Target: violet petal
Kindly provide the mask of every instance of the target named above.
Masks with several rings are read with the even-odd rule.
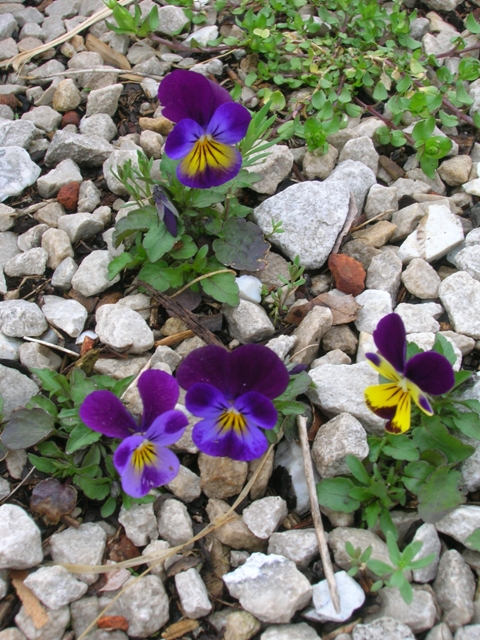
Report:
[[[222,392],[210,384],[206,383],[197,383],[192,386],[186,394],[185,403],[187,410],[196,416],[207,418],[212,418],[217,416],[224,410],[229,409],[229,404]]]
[[[438,353],[433,351],[423,353],[419,353],[408,360],[405,370],[405,376],[414,383],[425,393],[433,395],[441,395],[449,391],[454,385],[454,374],[452,366],[445,357]]]
[[[204,134],[204,129],[198,123],[191,119],[183,119],[173,129],[168,136],[164,149],[167,156],[174,160],[180,160],[192,152],[196,143]]]
[[[289,373],[281,359],[270,349],[262,345],[248,344],[238,348],[231,353],[229,362],[230,374],[229,384],[231,392],[235,398],[249,391],[255,391],[271,399],[278,397],[286,390],[289,382]]]
[[[179,389],[177,381],[169,374],[163,371],[155,370],[148,370],[141,374],[138,380],[138,388],[143,404],[143,413],[141,431],[145,432],[159,415],[174,408],[178,400],[179,394]]]
[[[170,445],[174,443],[181,438],[188,423],[188,419],[182,411],[176,410],[170,410],[157,417],[152,423],[145,434],[145,438],[149,440],[157,445],[162,447]]]
[[[406,334],[403,322],[399,315],[395,313],[390,313],[380,320],[373,334],[374,341],[380,354],[399,372],[403,373],[405,368],[406,348]]]
[[[245,137],[252,117],[246,108],[239,104],[232,102],[224,104],[217,108],[206,128],[206,133],[211,135],[217,141],[224,144],[229,145],[237,143]]]
[[[184,389],[188,391],[194,384],[201,383],[206,383],[211,385],[227,395],[229,391],[229,364],[230,353],[222,347],[214,345],[209,345],[194,350],[182,361],[177,370],[176,377],[179,385]]]
[[[82,421],[91,429],[109,437],[116,438],[126,438],[139,429],[134,419],[121,402],[112,392],[105,390],[100,390],[93,392],[86,397],[81,406],[79,411],[79,415]]]
[[[239,397],[234,404],[235,409],[247,418],[248,424],[254,424],[263,429],[270,429],[276,426],[278,414],[276,409],[270,400],[263,395],[255,391],[251,391]]]
[[[158,99],[163,108],[162,115],[174,122],[178,122],[185,118],[191,118],[206,128],[216,109],[222,104],[233,101],[230,94],[217,84],[197,73],[185,70],[176,70],[169,74],[161,81],[158,91]]]

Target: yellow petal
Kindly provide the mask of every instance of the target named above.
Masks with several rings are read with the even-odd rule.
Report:
[[[373,359],[368,359],[369,364],[382,376],[387,379],[396,382],[400,382],[403,377],[384,357],[377,353],[378,354],[373,354],[376,361],[378,362],[374,362]]]
[[[205,171],[208,167],[214,170],[221,170],[223,171],[231,169],[236,163],[236,157],[235,150],[229,146],[218,142],[206,136],[204,136],[197,141],[192,150],[181,162],[181,169],[183,173],[189,176],[194,176]]]
[[[410,395],[413,400],[420,410],[421,410],[427,415],[433,415],[433,411],[427,398],[418,386],[409,380],[407,380],[407,388]]]
[[[387,420],[386,430],[393,433],[402,433],[408,430],[410,426],[411,403],[410,392],[404,391],[402,387],[396,384],[387,383],[385,384],[372,386],[365,388],[365,398],[367,406],[377,415]]]

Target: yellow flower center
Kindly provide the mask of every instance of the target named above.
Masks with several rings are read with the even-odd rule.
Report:
[[[151,442],[146,439],[135,450],[132,455],[132,462],[134,467],[136,471],[141,471],[144,467],[149,465],[153,467],[156,457],[156,452],[155,445]]]
[[[232,430],[239,435],[243,433],[246,428],[246,420],[244,416],[239,412],[233,408],[231,408],[224,411],[220,416],[218,422],[219,427],[223,430]]]

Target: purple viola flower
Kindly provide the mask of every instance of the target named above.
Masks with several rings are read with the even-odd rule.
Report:
[[[182,435],[188,423],[186,416],[180,411],[174,410],[179,394],[178,384],[174,378],[165,372],[153,370],[142,373],[138,380],[138,388],[142,401],[144,410],[140,427],[121,402],[112,392],[105,390],[94,391],[86,397],[80,408],[79,414],[81,419],[89,428],[111,438],[121,438],[122,441],[115,452],[113,462],[121,478],[123,491],[133,497],[138,498],[145,496],[151,489],[170,482],[178,473],[180,463],[177,457],[166,447],[177,441]]]
[[[194,426],[192,434],[193,441],[200,450],[209,455],[247,461],[260,457],[267,449],[268,443],[262,429],[273,429],[277,420],[277,411],[271,401],[284,392],[289,382],[289,374],[284,364],[274,352],[261,345],[244,345],[231,352],[218,346],[210,345],[191,352],[179,366],[177,377],[180,386],[187,390],[186,407],[192,414],[204,418]]]
[[[422,352],[406,361],[406,331],[402,320],[399,315],[392,313],[380,320],[373,334],[378,353],[366,353],[365,356],[371,365],[385,378],[391,382],[367,387],[365,391],[365,399],[368,407],[378,416],[387,420],[385,428],[389,432],[395,434],[403,433],[410,428],[411,400],[427,415],[434,415],[427,395],[441,395],[449,391],[454,386],[454,373],[451,365],[445,357],[434,351]]]
[[[177,237],[177,219],[179,218],[179,214],[176,208],[167,196],[164,190],[160,186],[156,185],[153,190],[153,197],[160,220],[163,221],[168,231],[173,237]]]
[[[176,124],[166,140],[165,152],[168,157],[181,161],[177,167],[177,177],[182,184],[195,188],[209,188],[221,185],[235,177],[240,170],[242,163],[241,154],[232,146],[240,141],[246,134],[252,116],[245,107],[234,102],[227,91],[198,73],[184,70],[175,70],[163,79],[159,86],[158,97],[163,109],[162,114]]]

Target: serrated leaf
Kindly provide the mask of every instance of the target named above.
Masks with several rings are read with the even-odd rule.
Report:
[[[143,281],[149,284],[159,291],[162,292],[170,288],[170,282],[163,274],[163,270],[167,265],[165,262],[161,261],[154,264],[150,263],[143,266],[138,275],[138,279]]]
[[[459,487],[462,481],[462,474],[458,471],[452,469],[448,466],[443,466],[438,468],[431,474],[420,488],[418,492],[418,512],[423,521],[429,523],[433,523],[438,521],[450,511],[465,502],[465,496],[460,492]]]
[[[431,449],[439,451],[445,455],[449,463],[455,464],[464,460],[471,456],[475,451],[474,447],[464,444],[457,438],[451,435],[448,430],[438,417],[434,417],[425,421],[425,426],[419,427],[413,431],[412,437],[421,452]]]
[[[31,409],[21,409],[13,413],[1,436],[2,443],[9,449],[15,450],[28,448],[36,444],[50,435],[54,428],[54,421],[51,415],[42,409],[37,408]]]
[[[101,438],[102,434],[92,430],[82,423],[74,427],[67,442],[65,450],[68,455],[76,451],[96,442]]]
[[[213,249],[218,260],[223,264],[239,270],[256,271],[265,268],[266,264],[265,257],[270,247],[269,243],[265,241],[263,233],[258,225],[242,218],[234,218],[229,220],[223,225],[222,233],[223,238],[216,239],[213,243]]]
[[[239,305],[239,290],[233,274],[229,273],[219,273],[201,281],[202,288],[206,294],[211,296],[217,301],[228,304],[234,307]]]
[[[349,513],[356,511],[360,506],[360,502],[351,498],[349,494],[350,490],[354,488],[353,482],[347,478],[337,477],[322,480],[317,485],[317,497],[320,505],[340,512]]]
[[[111,480],[107,478],[94,478],[84,475],[78,475],[73,478],[76,485],[84,492],[87,497],[91,499],[102,500],[110,493],[111,484]]]
[[[145,235],[142,243],[146,251],[150,262],[154,263],[161,259],[165,254],[172,249],[175,244],[176,240],[170,233],[162,221],[157,220],[156,224],[152,224],[148,231]]]
[[[402,435],[397,435],[399,436],[388,437],[388,443],[383,448],[384,453],[397,460],[415,461],[419,459],[419,452],[417,447],[413,441],[408,436]]]

